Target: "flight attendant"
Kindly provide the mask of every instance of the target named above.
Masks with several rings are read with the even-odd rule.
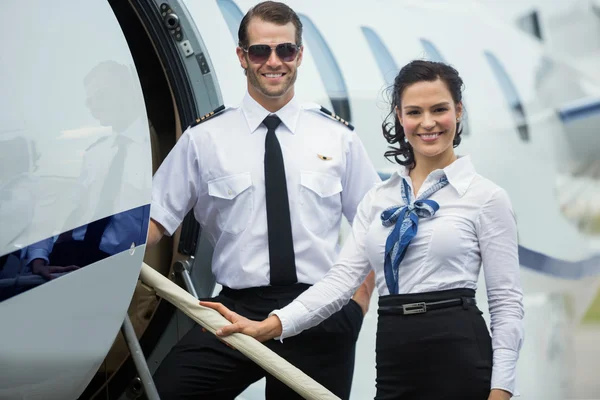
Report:
[[[517,228],[510,200],[505,190],[476,172],[469,156],[456,156],[454,149],[461,142],[462,94],[463,81],[455,69],[442,63],[414,60],[401,69],[394,82],[390,114],[393,123],[383,122],[383,133],[386,140],[397,147],[387,152],[399,165],[398,170],[386,181],[376,185],[361,202],[349,237],[336,263],[326,276],[286,307],[276,310],[263,322],[250,321],[220,304],[200,302],[219,311],[233,323],[216,333],[223,336],[236,332],[249,334],[262,341],[275,338],[285,341],[324,320],[344,306],[372,268],[376,274],[376,282],[380,296],[376,348],[377,378],[377,399],[443,399],[504,400],[516,394],[515,375],[517,361],[524,337],[522,292],[519,275]],[[485,276],[491,319],[491,337],[474,298],[481,268]]]

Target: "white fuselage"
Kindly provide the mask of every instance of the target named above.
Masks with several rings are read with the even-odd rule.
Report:
[[[579,190],[580,177],[575,171],[598,162],[600,136],[585,133],[598,126],[598,114],[576,125],[563,122],[558,112],[565,104],[600,96],[600,77],[584,76],[555,58],[538,42],[513,27],[488,18],[475,3],[461,3],[460,7],[443,3],[312,1],[285,1],[312,24],[305,24],[304,57],[296,85],[296,95],[302,100],[315,102],[333,110],[332,99],[347,99],[353,123],[377,169],[384,174],[396,167],[382,156],[388,146],[381,133],[381,123],[390,110],[386,87],[397,71],[383,66],[399,68],[412,59],[432,56],[423,43],[432,43],[444,60],[456,67],[464,80],[468,131],[456,153],[470,154],[478,172],[508,190],[517,217],[520,245],[528,255],[522,269],[526,335],[518,370],[518,386],[523,399],[561,399],[569,393],[569,335],[598,289],[599,277],[573,273],[584,262],[587,268],[599,259],[600,241],[594,228],[582,229],[581,221],[598,216],[596,192],[582,196],[574,209],[571,193]],[[0,256],[101,218],[150,204],[151,174],[150,145],[142,91],[127,41],[108,3],[99,0],[28,5],[8,0],[12,15],[0,29],[2,59],[0,143],[23,138],[30,149],[17,156],[0,144]],[[146,245],[134,242],[131,248],[0,303],[0,399],[75,399],[81,394],[107,353],[128,309]],[[226,1],[185,1],[182,5],[197,31],[185,33],[201,37],[223,103],[239,103],[246,90],[246,80],[235,53],[236,43],[221,8]],[[130,125],[146,150],[127,157],[136,162],[127,170],[135,193],[116,203],[98,191],[105,182],[95,174],[111,163],[87,163],[87,149],[104,135],[114,134],[112,121],[127,119],[123,112],[132,113],[140,125]],[[129,98],[130,110],[106,105],[93,111],[90,106],[86,75],[96,66],[109,59],[127,67],[130,80],[113,96]],[[374,346],[377,299],[373,299],[359,341],[352,399],[372,398],[375,392]],[[365,29],[375,32],[390,53],[385,55],[365,36]],[[5,160],[31,158],[26,168],[10,169]],[[98,193],[90,204],[82,198],[81,184]],[[483,278],[477,295],[481,310],[487,310]],[[255,385],[242,396],[255,399],[264,393]],[[254,1],[237,1],[235,5],[244,14]],[[109,81],[123,79],[108,71],[103,78]],[[328,45],[331,55],[325,55],[318,38]],[[566,309],[569,301],[576,304],[572,314]]]

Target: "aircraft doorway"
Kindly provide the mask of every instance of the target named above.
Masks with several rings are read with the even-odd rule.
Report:
[[[217,108],[222,102],[220,91],[216,81],[210,60],[201,40],[192,23],[186,19],[187,13],[180,1],[160,2],[149,0],[131,0],[127,2],[116,0],[109,1],[129,46],[141,84],[149,124],[151,140],[153,173],[155,172],[183,132],[195,119]],[[154,372],[161,358],[160,354],[173,345],[191,325],[181,313],[168,303],[160,299],[138,281],[128,312],[143,352],[149,362],[150,371]],[[197,255],[195,279],[201,283],[197,288],[199,296],[209,296],[214,288],[214,280],[209,269],[212,250],[200,237],[200,228],[190,213],[174,237],[164,237],[156,247],[146,252],[144,261],[165,276],[174,276],[172,267],[175,262]],[[119,332],[112,347],[93,379],[79,399],[99,399],[137,398],[143,393],[136,370],[123,337]]]

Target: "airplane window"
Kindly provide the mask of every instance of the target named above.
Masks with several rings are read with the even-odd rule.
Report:
[[[420,40],[426,52],[427,58],[432,61],[439,62],[445,62],[444,58],[434,44],[430,41],[426,39],[421,38]]]
[[[446,63],[446,61],[436,46],[430,41],[426,39],[421,38],[420,40],[425,50],[426,54],[426,58],[430,60],[430,61]],[[462,122],[462,135],[467,136],[470,134],[470,129],[468,121],[468,107],[464,97],[463,96],[463,100],[464,108]]]
[[[380,70],[384,80],[387,85],[391,85],[399,69],[396,63],[384,42],[382,41],[380,37],[373,29],[363,26],[362,25],[361,29],[367,41]]]
[[[238,41],[238,32],[239,26],[244,15],[238,6],[231,0],[217,0],[217,4],[227,24],[236,45]]]
[[[0,257],[0,302],[86,266],[137,246],[145,244],[149,221],[150,205],[145,205],[89,223],[56,236],[45,239],[24,248]],[[42,262],[47,258],[48,262]]]
[[[528,126],[524,109],[518,93],[513,83],[500,61],[489,51],[485,51],[484,54],[493,71],[504,94],[516,124],[520,136],[522,140],[527,141],[529,140],[529,133]]]
[[[543,40],[542,32],[538,13],[537,11],[533,11],[517,19],[516,23],[518,27],[519,27],[524,31],[530,34],[539,40]]]
[[[321,79],[332,104],[335,113],[347,121],[351,121],[351,114],[348,91],[342,74],[338,64],[325,40],[317,28],[309,18],[301,14],[299,16],[304,28],[304,38],[310,47],[311,52],[320,74]]]

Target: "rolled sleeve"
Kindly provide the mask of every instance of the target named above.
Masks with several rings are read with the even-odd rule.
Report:
[[[48,265],[49,261],[49,256],[53,248],[54,242],[54,237],[52,237],[38,242],[31,245],[27,248],[26,257],[26,262],[28,265],[32,261],[36,259],[41,259],[45,260]]]
[[[493,356],[492,389],[502,389],[516,395],[516,366],[519,354],[524,338],[524,332],[523,319],[524,315],[523,298],[520,280],[520,270],[518,256],[518,242],[516,221],[509,198],[504,190],[498,188],[482,208],[477,226],[487,291],[491,324]]]
[[[171,236],[179,226],[181,222],[181,220],[171,214],[171,213],[161,206],[161,204],[153,201],[151,205],[150,218],[160,223],[165,229],[167,234]]]
[[[150,214],[151,218],[162,225],[171,236],[179,226],[187,214],[197,202],[200,182],[200,173],[198,152],[191,133],[189,130],[183,134],[157,171],[153,179],[151,210]]]

